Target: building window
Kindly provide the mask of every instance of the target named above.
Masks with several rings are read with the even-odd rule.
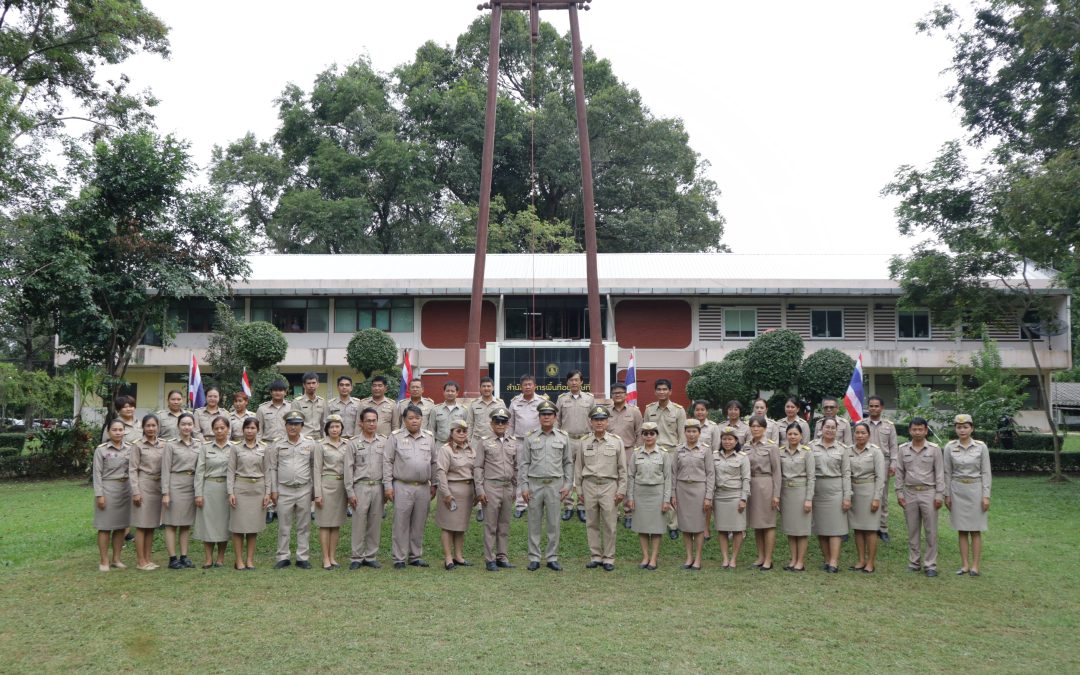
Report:
[[[238,321],[244,321],[244,299],[236,299],[226,298],[217,301],[200,297],[184,298],[171,306],[169,310],[170,317],[174,319],[179,333],[208,333],[213,331],[217,304],[223,304],[232,309],[234,315]]]
[[[898,312],[898,318],[897,322],[899,339],[930,339],[930,316],[928,310],[902,310]]]
[[[504,306],[506,339],[515,340],[582,340],[589,339],[589,320],[586,296],[507,296]],[[600,308],[602,340],[606,338],[606,303],[602,299]]]
[[[757,333],[756,329],[757,309],[725,309],[723,320],[725,338],[755,338]]]
[[[375,327],[387,332],[412,332],[414,328],[414,302],[412,298],[362,298],[350,297],[335,299],[335,310],[334,331],[340,333],[350,333],[367,328]]]
[[[811,310],[811,336],[815,338],[843,339],[843,311],[839,309],[830,309],[828,310]]]
[[[329,300],[325,298],[282,298],[253,298],[251,302],[251,321],[266,321],[271,323],[284,333],[323,333],[329,330]]]

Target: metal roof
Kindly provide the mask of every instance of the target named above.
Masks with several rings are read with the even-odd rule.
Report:
[[[889,254],[839,254],[816,255],[704,253],[623,253],[597,255],[600,293],[640,295],[779,295],[899,295],[898,285],[888,277]],[[234,285],[235,292],[242,295],[265,294],[347,295],[354,294],[460,295],[470,293],[474,260],[471,254],[348,255],[296,255],[274,254],[249,256],[252,272],[247,281]],[[585,294],[585,254],[488,254],[485,273],[485,294]],[[1050,276],[1040,271],[1028,274],[1037,287],[1050,288]]]

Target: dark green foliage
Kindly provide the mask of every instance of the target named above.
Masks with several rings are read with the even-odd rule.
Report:
[[[252,370],[259,371],[279,363],[284,360],[288,346],[288,342],[280,330],[270,323],[261,321],[254,321],[239,326],[237,333],[236,350],[241,360]]]
[[[816,408],[824,397],[831,396],[841,399],[847,389],[855,364],[852,358],[840,350],[828,348],[813,353],[804,360],[798,372],[798,386],[800,395],[809,401]]]
[[[1011,451],[992,449],[990,453],[991,468],[993,472],[1024,472],[1053,473],[1055,464],[1054,451],[1050,450],[1015,450]],[[1061,468],[1063,472],[1070,473],[1080,472],[1080,453],[1061,453]]]
[[[744,372],[748,385],[751,391],[786,391],[795,383],[803,356],[804,347],[802,338],[795,332],[786,328],[763,333],[751,341],[746,349]]]
[[[790,394],[781,392],[776,392],[767,401],[767,408],[768,414],[771,419],[780,419],[786,417],[785,406],[786,401]]]
[[[79,425],[68,429],[55,428],[38,430],[33,436],[36,442],[28,445],[28,451],[11,454],[0,454],[0,478],[11,479],[40,479],[79,475],[83,475],[89,470],[94,447],[93,441],[100,436],[100,429]]]
[[[249,409],[255,410],[259,404],[271,399],[269,387],[275,380],[288,381],[276,368],[269,367],[257,372],[251,383],[252,387],[252,397],[249,403]],[[290,392],[286,390],[286,397],[288,397]]]
[[[387,379],[387,386],[386,397],[396,400],[400,389],[400,379],[399,375],[389,372],[382,373]],[[364,398],[371,395],[371,381],[369,377],[368,379],[356,382],[354,387],[353,396],[359,398]],[[374,375],[380,373],[372,373]]]
[[[687,393],[693,401],[698,399],[708,401],[710,409],[719,409],[730,400],[740,400],[745,405],[752,397],[745,383],[743,364],[739,359],[704,364],[693,370],[687,385]]]
[[[368,328],[356,332],[350,340],[347,347],[346,358],[347,363],[357,372],[364,374],[366,379],[377,372],[388,373],[392,370],[397,361],[398,353],[396,343],[384,332],[376,328]]]

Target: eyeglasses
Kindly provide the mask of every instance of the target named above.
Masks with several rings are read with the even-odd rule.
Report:
[[[827,405],[823,406],[823,409],[835,409],[838,407],[835,405]]]

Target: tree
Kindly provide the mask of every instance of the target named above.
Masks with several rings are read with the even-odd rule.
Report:
[[[752,396],[746,387],[743,361],[737,357],[732,359],[730,353],[724,360],[717,362],[708,362],[694,369],[687,384],[687,393],[691,400],[706,400],[712,409],[722,409],[728,401],[735,400],[746,403]]]
[[[347,344],[346,361],[355,371],[363,375],[363,382],[357,383],[356,395],[370,396],[370,378],[376,374],[384,374],[388,379],[387,393],[392,397],[397,393],[400,380],[393,372],[397,359],[398,350],[396,343],[382,330],[375,328],[368,328],[356,332]]]
[[[802,363],[798,372],[798,392],[816,408],[825,397],[830,396],[839,398],[843,396],[850,381],[855,364],[854,359],[838,349],[827,348],[819,350],[808,356]]]
[[[896,405],[898,414],[897,427],[906,428],[911,419],[915,417],[921,417],[929,421],[937,419],[936,411],[931,402],[931,392],[921,385],[916,378],[916,370],[908,366],[906,359],[901,359],[900,367],[892,371],[897,391],[897,398]]]
[[[787,391],[795,382],[803,356],[804,347],[802,338],[795,331],[785,329],[766,332],[752,340],[747,347],[744,370],[749,389],[754,392],[767,391]]]
[[[216,308],[214,330],[210,337],[206,360],[214,371],[214,382],[221,390],[224,400],[229,400],[234,392],[239,390],[242,375],[246,367],[252,384],[253,402],[267,400],[269,384],[282,377],[275,367],[286,357],[288,343],[281,331],[268,322],[241,323],[236,319],[232,309],[220,302]]]
[[[246,246],[242,231],[225,212],[222,198],[215,192],[184,187],[193,171],[185,146],[171,136],[162,137],[145,129],[96,142],[91,155],[76,158],[75,166],[85,187],[54,217],[44,218],[26,257],[15,263],[27,297],[53,320],[61,349],[73,355],[79,363],[98,364],[111,380],[110,400],[115,396],[136,348],[150,328],[167,341],[176,327],[166,318],[169,304],[189,295],[220,296],[228,284],[247,274]]]
[[[1024,391],[1026,383],[1024,378],[1012,370],[1004,368],[996,342],[984,336],[982,350],[971,356],[970,364],[953,363],[946,373],[947,380],[953,385],[953,390],[941,390],[933,392],[931,399],[944,425],[951,422],[951,413],[966,413],[972,416],[975,428],[985,430],[997,429],[1003,417],[1013,417],[1022,407],[1028,396]]]
[[[240,356],[237,344],[241,324],[236,318],[232,309],[223,303],[218,303],[215,308],[215,317],[213,331],[209,336],[206,361],[214,375],[214,383],[221,391],[223,401],[230,401],[233,394],[240,389],[240,382],[246,364]],[[255,377],[253,372],[250,377]]]

